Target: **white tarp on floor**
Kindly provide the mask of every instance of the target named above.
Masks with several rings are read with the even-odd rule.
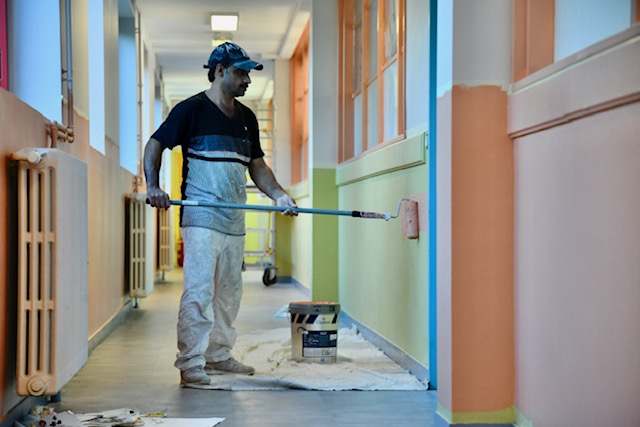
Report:
[[[193,388],[224,390],[260,390],[299,389],[337,391],[342,390],[426,390],[427,386],[390,359],[385,354],[363,338],[355,329],[342,328],[338,330],[337,362],[324,364],[316,363],[296,362],[292,360],[290,327],[281,329],[257,331],[239,336],[233,351],[234,357],[243,363],[252,366],[256,369],[255,375],[251,376],[233,374],[211,375],[212,381],[211,385],[188,385]]]

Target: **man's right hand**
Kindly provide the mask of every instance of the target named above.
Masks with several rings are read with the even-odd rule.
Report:
[[[168,209],[170,206],[170,199],[168,194],[158,187],[150,186],[147,189],[147,198],[150,205],[154,207]]]

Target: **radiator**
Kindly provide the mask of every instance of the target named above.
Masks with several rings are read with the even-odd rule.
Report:
[[[88,196],[86,163],[58,149],[24,149],[13,155],[18,162],[18,303],[16,381],[18,395],[25,396],[55,395],[86,363],[88,356]]]
[[[172,269],[172,259],[171,228],[170,224],[171,224],[170,210],[164,209],[157,209],[158,215],[158,269],[163,272],[163,273]]]
[[[147,297],[153,290],[154,284],[154,233],[148,230],[154,230],[153,208],[145,203],[146,193],[134,193],[127,196],[125,225],[126,223],[126,273],[130,296],[135,299]]]

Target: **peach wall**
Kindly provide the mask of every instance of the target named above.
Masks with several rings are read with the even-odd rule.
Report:
[[[16,329],[16,312],[15,308],[17,263],[16,247],[9,246],[12,239],[16,244],[15,223],[9,224],[10,219],[16,220],[15,215],[9,213],[15,208],[15,202],[10,198],[16,194],[6,191],[15,183],[9,181],[10,163],[9,155],[28,145],[34,147],[47,147],[45,119],[41,114],[22,102],[11,93],[0,89],[0,157],[0,216],[1,220],[0,225],[0,382],[3,386],[0,390],[0,422],[13,405],[22,400],[15,393],[15,376],[11,374],[15,371],[15,338],[11,332]],[[6,364],[13,364],[13,369],[9,368],[5,369]]]
[[[465,88],[453,87],[452,118],[452,292],[452,386],[454,390],[453,411],[496,411],[509,407],[513,401],[513,157],[512,143],[506,134],[506,93],[495,86]]]
[[[129,297],[125,294],[124,277],[124,195],[132,190],[132,176],[119,166],[119,149],[108,140],[106,157],[88,146],[88,121],[76,113],[75,122],[76,138],[74,144],[60,143],[58,147],[86,162],[89,174],[89,307],[89,338],[97,332],[120,311],[124,303]],[[15,380],[12,374],[15,368],[13,337],[6,332],[15,329],[15,304],[11,301],[15,296],[15,265],[17,261],[14,248],[8,246],[15,241],[9,222],[9,213],[13,210],[12,198],[16,195],[7,191],[14,183],[9,172],[10,166],[9,155],[24,147],[47,147],[48,143],[44,117],[10,93],[0,88],[0,157],[0,211],[4,219],[0,226],[0,308],[0,382],[3,386],[0,392],[0,403],[3,415],[21,400],[10,390],[15,390]]]
[[[89,168],[89,325],[89,337],[93,336],[118,313],[129,296],[125,294],[124,271],[124,245],[125,195],[133,190],[133,176],[119,165],[119,148],[108,139],[105,143],[106,152],[104,156],[93,148],[87,161]]]
[[[507,93],[497,86],[455,87],[438,101],[438,216],[439,220],[438,265],[438,340],[439,392],[438,399],[443,416],[453,422],[513,422],[514,381],[513,276],[513,146],[506,132],[507,120]]]

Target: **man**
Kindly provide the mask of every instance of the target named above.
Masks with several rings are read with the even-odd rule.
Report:
[[[181,145],[183,154],[182,198],[188,200],[246,204],[246,174],[247,168],[254,183],[279,206],[296,207],[295,201],[286,193],[276,180],[271,169],[265,163],[259,141],[258,123],[254,113],[234,98],[244,95],[251,81],[249,74],[252,69],[261,70],[263,65],[251,60],[245,50],[233,43],[224,43],[214,49],[208,61],[210,88],[179,103],[150,139],[145,148],[144,161],[148,200],[152,206],[167,209],[170,204],[169,196],[159,186],[158,178],[163,149]],[[233,326],[238,313],[242,292],[242,269],[244,250],[244,211],[237,209],[182,206],[180,220],[184,251],[184,288],[180,303],[178,326],[178,354],[175,365],[181,372],[181,384],[211,384],[206,371],[239,373],[251,375],[256,370],[235,360],[230,354],[237,335]],[[284,214],[296,215],[296,211],[288,210]]]

